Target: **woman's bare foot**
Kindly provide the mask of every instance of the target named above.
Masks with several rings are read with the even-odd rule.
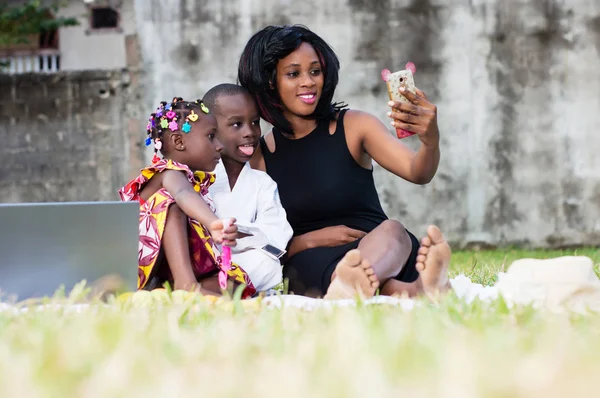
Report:
[[[367,260],[363,259],[358,249],[355,249],[348,252],[337,265],[335,272],[335,276],[330,285],[324,298],[327,299],[345,299],[354,298],[357,294],[363,299],[372,297],[379,286],[379,281],[373,269]]]
[[[420,282],[424,293],[430,296],[439,294],[445,292],[450,289],[450,285],[447,272],[451,256],[451,250],[442,233],[437,226],[431,225],[427,229],[427,235],[421,240],[421,244],[416,261],[416,268],[420,275]]]

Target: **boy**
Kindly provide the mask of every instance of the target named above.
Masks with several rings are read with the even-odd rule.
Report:
[[[203,100],[217,120],[217,137],[222,144],[221,161],[215,169],[216,181],[208,190],[215,204],[217,216],[225,215],[236,218],[240,238],[232,249],[232,261],[238,264],[248,273],[253,284],[257,291],[267,291],[282,282],[282,269],[279,259],[284,253],[293,232],[280,201],[276,183],[266,173],[251,168],[248,163],[258,145],[261,134],[259,113],[255,102],[246,90],[240,86],[232,84],[221,84],[214,87],[205,94]]]

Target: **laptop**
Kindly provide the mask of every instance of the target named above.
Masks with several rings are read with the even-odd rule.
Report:
[[[75,285],[85,279],[87,287],[102,278],[115,278],[121,281],[123,290],[135,291],[137,284],[139,206],[138,202],[62,202],[58,203],[32,203],[0,204],[0,301],[15,297],[19,301],[30,298],[52,296],[63,285],[67,295]]]

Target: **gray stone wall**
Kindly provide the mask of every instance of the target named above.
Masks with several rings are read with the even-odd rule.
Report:
[[[419,236],[430,221],[440,225],[454,244],[521,244],[540,247],[555,247],[575,244],[600,245],[600,95],[600,2],[592,0],[495,0],[477,1],[455,0],[228,0],[216,1],[135,0],[136,22],[148,74],[147,85],[154,88],[146,97],[148,105],[176,94],[196,98],[216,83],[235,80],[239,55],[250,35],[267,24],[302,23],[323,36],[336,50],[343,64],[336,99],[348,102],[352,108],[370,111],[386,121],[386,93],[379,74],[382,69],[400,70],[408,60],[417,66],[416,82],[439,107],[439,122],[442,132],[442,161],[436,178],[426,186],[413,186],[376,166],[377,186],[389,216],[400,220]],[[415,148],[416,138],[408,138],[406,144]]]
[[[127,71],[31,76],[0,77],[0,158],[0,202],[116,199],[116,190],[149,159],[152,151],[142,148],[144,119],[160,100],[178,95],[196,99],[218,82],[235,82],[239,54],[250,35],[267,24],[303,23],[324,37],[334,48],[343,64],[336,99],[346,101],[353,108],[368,111],[385,120],[387,96],[379,72],[384,68],[399,70],[408,60],[417,64],[416,82],[439,107],[442,159],[437,176],[426,186],[413,186],[374,164],[379,195],[389,216],[402,222],[420,236],[428,223],[437,222],[455,245],[496,245],[519,244],[538,247],[600,244],[600,72],[600,2],[593,0],[326,0],[219,0],[134,0],[135,33],[125,37]],[[403,141],[410,147],[418,146],[413,136]]]
[[[117,191],[142,163],[142,150],[143,130],[131,105],[132,101],[139,101],[139,94],[131,85],[131,75],[125,72],[83,72],[51,75],[35,74],[9,76],[0,75],[0,173],[0,202],[96,201],[118,199]]]

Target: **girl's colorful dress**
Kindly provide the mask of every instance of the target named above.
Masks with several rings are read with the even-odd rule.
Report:
[[[160,275],[171,275],[168,269],[159,270],[155,266],[161,250],[161,243],[168,213],[169,206],[175,203],[174,198],[163,188],[157,191],[146,202],[140,197],[140,193],[145,185],[154,175],[165,170],[175,170],[185,173],[189,181],[214,212],[214,206],[208,194],[208,187],[215,182],[215,174],[201,171],[193,173],[186,165],[167,159],[161,160],[142,170],[140,175],[118,191],[122,201],[138,201],[140,205],[139,228],[138,279],[138,289],[143,289],[151,278],[155,276],[160,270]],[[188,218],[188,238],[193,269],[197,279],[217,273],[221,268],[221,255],[207,228],[192,218]],[[227,273],[230,280],[247,285],[241,297],[250,297],[255,293],[255,289],[247,273],[236,264],[232,263],[231,268]]]

